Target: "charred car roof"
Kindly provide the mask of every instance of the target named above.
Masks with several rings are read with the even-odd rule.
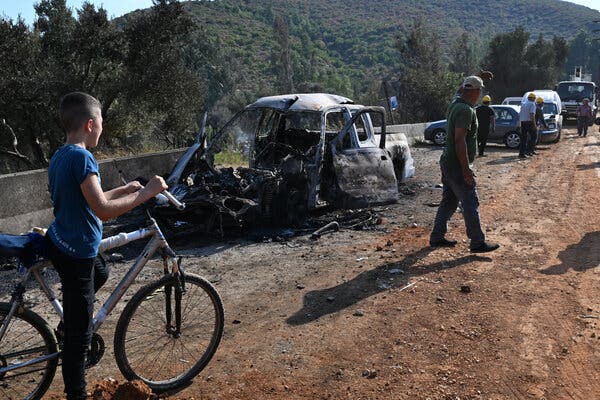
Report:
[[[279,110],[284,112],[291,111],[313,111],[318,112],[334,106],[354,104],[352,100],[342,96],[324,93],[309,93],[307,94],[293,94],[273,96],[263,97],[259,99],[255,102],[247,106],[246,109],[269,108]]]

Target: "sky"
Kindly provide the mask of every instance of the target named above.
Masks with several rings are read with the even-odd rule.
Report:
[[[147,8],[152,6],[152,0],[88,0],[88,2],[93,3],[98,9],[101,5],[107,12],[109,18],[117,17],[137,9]],[[0,0],[0,14],[11,19],[16,20],[19,14],[20,14],[27,24],[32,24],[35,17],[35,12],[33,7],[34,3],[39,3],[39,0]],[[85,0],[67,0],[67,6],[73,10],[81,8],[81,5]]]
[[[569,0],[568,2],[574,3],[585,6],[590,8],[595,9],[600,11],[600,0]]]
[[[32,24],[35,16],[33,4],[39,2],[39,0],[0,0],[0,14],[11,19],[15,20],[19,14],[28,24]],[[110,18],[118,17],[131,11],[138,9],[146,8],[152,6],[152,0],[88,0],[98,7],[101,6],[106,9]],[[569,2],[580,4],[600,11],[600,0],[569,0]],[[73,9],[79,8],[85,0],[67,0],[67,5]]]

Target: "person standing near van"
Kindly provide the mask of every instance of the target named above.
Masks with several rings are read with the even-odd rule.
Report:
[[[529,142],[534,140],[534,137],[537,136],[535,130],[535,109],[536,107],[534,102],[537,96],[532,92],[530,92],[527,97],[527,101],[522,103],[519,116],[521,125],[520,136],[520,142],[519,157],[524,158],[528,155],[533,155],[528,153],[529,147]]]
[[[589,103],[589,98],[583,98],[583,104],[578,107],[577,112],[577,128],[578,136],[583,136],[583,137],[587,136],[587,132],[589,124],[592,119],[592,109]]]
[[[543,109],[544,101],[542,97],[537,97],[535,103],[536,103],[535,120],[535,130],[534,128],[535,135],[531,143],[528,143],[528,154],[533,155],[537,154],[535,150],[536,150],[536,146],[539,141],[540,135],[539,130],[543,128],[548,130],[548,126],[545,121],[544,116]]]
[[[470,240],[470,250],[474,253],[479,253],[495,251],[500,245],[487,243],[481,227],[479,215],[479,203],[474,174],[471,167],[476,155],[478,122],[473,106],[480,97],[483,86],[483,80],[477,76],[469,76],[464,80],[460,97],[455,97],[449,106],[447,112],[448,134],[444,149],[440,159],[440,164],[443,187],[442,199],[436,214],[434,223],[429,242],[431,247],[454,247],[458,241],[446,239],[445,235],[447,231],[447,222],[455,212],[460,201],[462,206],[467,235]]]
[[[490,106],[491,98],[489,95],[485,95],[482,100],[482,105],[476,108],[476,114],[478,122],[478,131],[477,133],[478,149],[479,156],[484,156],[484,153],[490,131],[494,132],[495,128],[495,124],[494,111]]]

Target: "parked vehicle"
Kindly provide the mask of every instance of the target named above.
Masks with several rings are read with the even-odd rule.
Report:
[[[562,127],[562,123],[563,117],[559,114],[559,109],[556,103],[552,102],[544,103],[543,108],[544,118],[548,127],[547,129],[540,130],[540,134],[539,138],[540,142],[558,142],[561,137]]]
[[[447,121],[446,119],[440,120],[432,122],[428,125],[424,132],[424,139],[431,141],[437,145],[442,146],[445,144],[447,136]]]
[[[504,105],[509,105],[520,106],[522,102],[522,98],[520,97],[506,97],[502,102],[501,104]]]
[[[356,105],[349,98],[328,94],[290,94],[261,98],[244,108],[220,129],[205,147],[205,133],[201,131],[197,142],[181,157],[167,180],[173,194],[187,205],[186,210],[180,211],[168,206],[160,207],[157,214],[172,225],[189,223],[207,232],[230,227],[240,228],[258,222],[278,224],[299,225],[311,210],[323,205],[352,208],[394,202],[398,199],[398,182],[405,181],[414,174],[414,164],[405,134],[387,135],[384,108]],[[234,158],[243,161],[244,165],[223,166],[223,160]],[[236,156],[224,158],[227,154]]]
[[[582,103],[584,98],[588,98],[590,101],[590,105],[592,108],[592,118],[589,125],[591,125],[596,117],[598,110],[598,100],[596,90],[596,86],[594,82],[590,81],[573,80],[559,82],[556,90],[562,102],[561,105],[561,113],[564,118],[577,118],[577,109]]]
[[[510,105],[492,105],[495,115],[495,131],[489,135],[488,142],[503,143],[509,148],[513,149],[518,148],[520,144],[519,129],[519,107]],[[447,133],[447,120],[439,120],[431,123],[426,129],[424,133],[425,140],[429,140],[440,146],[445,144]]]
[[[562,102],[559,94],[555,91],[547,89],[537,89],[533,91],[537,97],[542,97],[545,103],[555,103],[560,111],[562,107]],[[527,101],[527,95],[532,91],[528,91],[523,94],[522,101]]]
[[[562,105],[561,99],[557,92],[552,90],[533,90],[537,97],[541,97],[544,101],[543,111],[545,121],[549,128],[540,131],[540,141],[545,142],[556,142],[560,140],[563,122],[563,117],[560,113]],[[528,94],[532,91],[524,92],[523,101],[526,101]]]

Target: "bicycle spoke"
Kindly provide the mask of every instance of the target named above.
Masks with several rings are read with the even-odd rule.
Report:
[[[0,359],[6,367],[15,368],[0,375],[0,398],[7,399],[41,398],[52,381],[58,360],[58,356],[46,358],[50,354],[58,355],[52,334],[44,321],[31,311],[26,310],[13,316],[0,343]],[[4,303],[0,303],[0,322],[5,318],[10,307]]]
[[[222,333],[222,307],[216,293],[208,283],[200,278],[186,275],[186,289],[181,298],[181,318],[179,331],[175,313],[176,306],[175,285],[172,277],[166,277],[159,283],[149,285],[133,297],[120,320],[117,329],[126,330],[126,334],[120,334],[120,340],[115,340],[115,352],[119,366],[126,376],[140,378],[155,388],[174,387],[196,375],[210,359],[215,350]],[[169,306],[172,313],[170,324],[166,324],[166,313]],[[169,297],[165,295],[165,286],[171,286],[173,291]],[[123,350],[123,357],[118,354],[118,348]]]

